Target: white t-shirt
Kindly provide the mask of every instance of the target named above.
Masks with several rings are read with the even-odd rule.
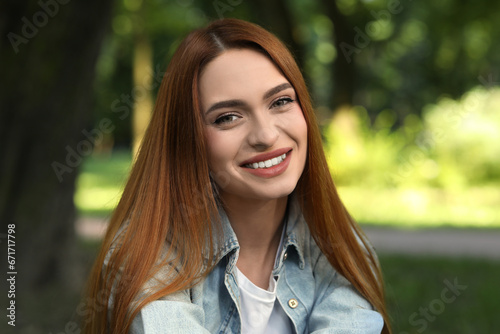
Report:
[[[254,284],[236,267],[237,279],[239,288],[241,305],[241,325],[241,334],[261,334],[292,333],[292,326],[291,321],[286,314],[276,297],[276,291],[277,283],[272,274],[269,280],[269,286],[267,290],[262,289]],[[281,252],[284,235],[285,227],[284,227],[275,262],[278,261]]]
[[[271,276],[268,290],[265,290],[255,285],[238,269],[236,269],[239,288],[240,293],[241,307],[242,334],[261,334],[292,333],[291,321],[286,314],[276,298],[276,280]]]

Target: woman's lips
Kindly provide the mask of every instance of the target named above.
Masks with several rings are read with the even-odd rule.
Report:
[[[255,169],[260,168],[269,168],[279,164],[286,158],[286,153],[277,157],[263,161],[251,163],[244,165],[244,167]]]
[[[277,149],[273,151],[260,154],[253,157],[247,160],[243,161],[240,165],[242,167],[246,165],[254,163],[265,162],[266,160],[270,160],[274,158],[276,158],[291,151],[293,149],[289,147],[285,147],[287,148],[283,148]]]
[[[265,156],[266,160],[258,160],[253,158],[251,163],[247,163],[241,166],[245,171],[253,175],[264,178],[271,178],[280,175],[285,172],[289,165],[291,160],[292,150],[289,148],[287,152],[278,155],[274,154],[275,152],[280,153],[279,150],[274,151],[269,155]],[[262,159],[263,155],[260,155],[256,158]],[[254,168],[255,164],[259,164],[258,168]],[[263,163],[265,166],[261,167]]]

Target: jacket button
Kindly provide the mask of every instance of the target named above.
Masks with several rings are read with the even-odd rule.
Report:
[[[288,303],[289,307],[293,309],[295,309],[298,305],[298,301],[295,299],[293,298],[289,300]]]
[[[285,252],[283,258],[283,260],[286,260],[287,258],[287,252]]]

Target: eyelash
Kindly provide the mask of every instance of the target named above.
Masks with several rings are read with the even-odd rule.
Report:
[[[291,98],[287,97],[283,97],[278,99],[271,104],[271,108],[280,108],[284,107],[289,104],[295,102],[295,100]],[[236,119],[234,119],[227,121],[223,121],[223,120],[228,118],[229,117],[233,117],[238,118],[239,116],[235,114],[229,113],[227,114],[223,114],[218,117],[214,122],[214,124],[219,125],[221,125],[225,123],[230,123],[234,121]],[[281,105],[276,105],[281,102],[285,103]]]
[[[272,103],[271,107],[275,106],[279,101],[280,102],[286,102],[286,103],[280,106],[276,106],[278,108],[286,106],[287,104],[295,102],[296,101],[291,98],[287,97],[282,97]]]
[[[233,117],[238,118],[238,116],[234,114],[228,113],[230,114],[224,114],[218,117],[214,122],[214,124],[219,125],[223,124],[224,123],[228,123],[222,120],[228,117]],[[234,119],[230,121],[229,122],[235,121],[234,120]]]

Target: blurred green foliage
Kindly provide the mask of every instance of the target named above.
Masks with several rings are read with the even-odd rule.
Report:
[[[458,101],[443,97],[436,105],[427,106],[424,110],[424,132],[420,138],[422,147],[428,147],[429,157],[436,165],[435,182],[444,187],[463,187],[488,184],[500,185],[500,89],[485,90],[482,86],[468,92]],[[433,175],[428,179],[433,179]]]
[[[457,100],[444,97],[424,108],[422,118],[412,114],[408,115],[401,126],[395,127],[396,116],[394,111],[387,109],[379,113],[372,123],[365,108],[358,106],[347,112],[340,113],[324,131],[325,147],[332,171],[339,185],[389,188],[400,187],[433,187],[452,190],[472,187],[500,185],[500,89],[487,89],[483,87],[476,87]]]

